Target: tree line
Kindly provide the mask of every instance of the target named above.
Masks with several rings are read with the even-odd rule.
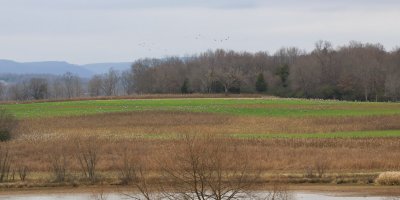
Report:
[[[381,101],[391,100],[396,101],[400,99],[400,49],[389,52],[380,44],[365,44],[357,42],[351,42],[347,45],[335,48],[328,41],[320,41],[315,44],[315,49],[308,53],[295,47],[281,49],[271,55],[266,52],[251,53],[220,50],[210,51],[182,59],[175,57],[163,59],[144,59],[136,61],[132,66],[133,85],[135,93],[257,93],[257,92],[286,97],[313,98],[350,100]]]
[[[335,48],[329,41],[318,41],[310,53],[295,47],[283,48],[272,54],[265,52],[254,53],[229,51],[220,49],[186,57],[169,57],[161,59],[141,59],[134,62],[131,69],[121,72],[111,69],[105,74],[95,75],[89,79],[83,79],[73,74],[69,73],[54,78],[36,77],[10,84],[0,83],[0,95],[7,100],[62,99],[84,97],[111,96],[158,93],[163,94],[192,93],[261,93],[285,97],[372,101],[398,101],[400,97],[400,48],[387,52],[381,44],[374,44],[355,42]]]

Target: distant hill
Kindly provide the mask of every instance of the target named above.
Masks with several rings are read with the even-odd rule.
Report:
[[[132,64],[131,62],[121,62],[117,63],[99,63],[82,65],[82,67],[91,71],[97,74],[100,74],[108,72],[109,69],[112,68],[116,70],[121,71],[126,70],[130,68]]]
[[[129,69],[131,63],[125,62],[127,63],[99,63],[95,64],[79,65],[71,64],[66,62],[54,61],[32,62],[17,62],[10,60],[0,60],[0,74],[43,74],[60,75],[69,72],[76,74],[82,77],[90,77],[95,74],[98,74],[107,72],[109,68],[113,68],[117,70],[122,70]]]

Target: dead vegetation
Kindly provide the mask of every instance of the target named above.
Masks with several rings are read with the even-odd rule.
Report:
[[[129,143],[124,143],[122,144],[121,145],[121,150],[119,153],[119,159],[116,158],[115,165],[117,169],[119,172],[119,178],[121,182],[122,185],[127,185],[131,183],[135,183],[137,181],[138,177],[143,176],[142,171],[141,165],[137,158],[138,157]]]
[[[11,170],[11,154],[9,149],[7,145],[1,145],[0,148],[0,183],[3,182],[8,181],[10,176]]]
[[[98,152],[101,145],[101,141],[98,141],[97,137],[89,137],[87,138],[77,138],[73,140],[75,145],[75,150],[74,154],[76,158],[78,161],[80,169],[86,179],[87,178],[91,183],[95,183],[98,180],[97,167],[99,157]]]
[[[63,182],[66,180],[67,174],[67,170],[69,162],[68,156],[67,154],[68,152],[66,147],[65,144],[59,143],[55,144],[50,148],[52,149],[48,154],[47,156],[49,165],[49,169],[51,173],[52,173],[54,178],[54,182]]]
[[[258,199],[263,200],[292,200],[296,199],[294,195],[291,193],[287,184],[280,183],[278,182],[279,183],[274,183],[271,188],[269,188],[268,193],[263,197],[258,197]]]
[[[168,187],[162,189],[163,193],[170,199],[197,199],[201,200],[210,199],[226,200],[235,199],[246,198],[250,197],[249,191],[253,185],[260,181],[260,172],[256,170],[258,165],[251,166],[249,161],[251,158],[247,155],[239,150],[236,146],[225,142],[217,138],[211,137],[203,137],[191,135],[184,135],[182,139],[182,144],[175,148],[165,151],[169,156],[164,156],[167,160],[163,162],[164,164],[161,169],[163,173],[164,180],[171,182]]]
[[[325,177],[327,173],[367,171],[385,171],[398,170],[400,166],[400,139],[392,138],[331,139],[287,139],[249,140],[222,138],[221,142],[234,146],[240,154],[233,153],[237,159],[246,159],[241,155],[251,155],[252,159],[248,160],[248,166],[256,166],[258,170],[265,172],[289,172],[297,174],[303,174],[306,167],[311,167],[314,177]],[[161,171],[161,166],[156,162],[152,162],[147,160],[163,160],[166,155],[166,150],[181,149],[183,144],[179,139],[168,140],[162,139],[134,139],[114,141],[98,138],[89,145],[81,142],[78,150],[74,139],[68,139],[45,141],[37,141],[33,143],[24,141],[12,141],[2,145],[2,159],[9,160],[12,153],[14,160],[21,160],[28,167],[30,172],[47,172],[53,174],[53,180],[63,181],[68,173],[79,172],[87,178],[95,178],[97,173],[114,171],[118,172],[117,177],[128,180],[132,178],[132,168],[140,162],[142,168],[152,171]],[[130,147],[125,155],[129,155],[124,158],[123,148]],[[89,141],[83,135],[82,141]],[[7,166],[3,171],[9,171]],[[320,158],[328,158],[323,160]]]
[[[282,182],[273,184],[270,192],[258,194],[252,191],[254,186],[258,184],[262,181],[261,172],[256,165],[251,166],[249,161],[253,159],[251,155],[241,152],[235,144],[226,143],[223,139],[206,135],[187,135],[182,135],[181,142],[164,149],[164,153],[160,160],[152,160],[160,165],[160,171],[159,184],[155,187],[149,187],[150,178],[148,169],[142,168],[140,162],[135,165],[136,178],[133,185],[140,194],[124,194],[134,199],[161,199],[204,200],[208,199],[223,200],[246,199],[275,200],[285,200],[292,199],[286,185]]]
[[[383,185],[400,185],[400,172],[396,172],[392,171],[394,172],[384,172],[380,174],[376,180],[377,183]]]
[[[259,140],[244,140],[227,138],[222,136],[218,137],[205,138],[198,140],[192,138],[203,138],[201,134],[197,135],[189,134],[182,138],[170,140],[160,139],[136,139],[112,141],[91,136],[83,136],[79,138],[45,141],[38,141],[34,143],[15,141],[1,144],[9,147],[1,155],[5,152],[15,160],[23,161],[24,166],[29,166],[23,183],[12,178],[14,169],[17,176],[25,172],[18,172],[19,166],[9,162],[6,177],[7,185],[0,184],[0,187],[10,187],[55,186],[102,185],[122,185],[134,189],[140,196],[128,194],[128,196],[143,199],[159,199],[160,195],[174,199],[198,199],[197,195],[202,196],[216,196],[222,199],[239,199],[245,196],[255,199],[256,192],[251,192],[260,188],[271,191],[256,199],[290,199],[291,195],[286,184],[316,183],[343,184],[373,184],[377,175],[376,171],[389,171],[399,169],[400,165],[400,140],[387,138],[343,139],[281,139]],[[303,176],[305,166],[309,166],[312,171],[311,176]]]
[[[329,166],[329,170],[394,170],[400,168],[400,140],[393,138],[374,138],[352,139],[279,139],[257,140],[245,140],[224,138],[223,142],[234,144],[243,152],[252,155],[259,163],[260,168],[268,170],[285,170],[302,172],[305,167],[311,165],[315,170],[315,164],[321,156],[329,157],[325,164]],[[138,159],[149,157],[159,158],[163,156],[163,149],[169,148],[172,145],[177,146],[182,142],[178,140],[152,139],[132,139],[128,141],[110,141],[106,139],[99,139],[100,143],[95,145],[98,158],[96,168],[101,171],[105,171],[114,169],[112,161],[122,154],[118,154],[119,149],[123,143],[129,142],[134,152],[138,152]],[[14,152],[16,159],[23,160],[26,165],[30,166],[31,170],[38,171],[48,171],[52,162],[48,161],[49,156],[55,153],[54,145],[63,145],[67,146],[65,150],[67,155],[75,155],[75,144],[73,140],[64,140],[40,141],[33,143],[14,141],[9,143],[10,151]],[[72,170],[79,170],[80,167],[76,160],[69,156],[65,159],[68,167]],[[153,163],[148,163],[152,169],[157,169],[157,165]]]
[[[46,118],[42,119],[26,119],[21,122],[18,130],[19,136],[17,139],[26,140],[44,140],[74,137],[77,135],[94,135],[114,140],[123,139],[129,139],[141,137],[158,137],[182,134],[195,134],[199,133],[218,134],[243,134],[250,133],[254,134],[273,133],[326,133],[342,131],[387,130],[395,130],[400,129],[400,115],[376,116],[352,117],[306,117],[302,118],[284,117],[263,117],[241,116],[231,116],[219,114],[179,112],[163,111],[140,111],[138,112],[103,114],[83,116]]]
[[[91,184],[106,182],[111,184],[132,185],[148,199],[154,199],[153,194],[158,185],[164,184],[162,191],[177,198],[182,198],[190,194],[225,197],[229,194],[244,194],[254,183],[265,184],[275,184],[277,174],[285,173],[287,181],[293,183],[358,183],[369,184],[373,182],[378,171],[395,171],[400,169],[400,139],[396,138],[319,139],[239,139],[229,138],[224,134],[267,133],[302,133],[367,130],[379,130],[400,129],[400,116],[396,115],[363,117],[317,117],[295,118],[273,117],[231,116],[218,114],[153,111],[120,113],[67,117],[61,117],[37,119],[26,119],[20,122],[18,138],[1,144],[0,149],[0,182],[13,181],[16,174],[20,180],[37,181],[35,174],[46,175],[43,181],[58,184],[76,183]],[[278,185],[274,196],[288,196]],[[204,132],[217,137],[194,140],[193,138],[202,137]],[[347,174],[354,172],[363,172],[371,174],[363,175]],[[385,179],[381,177],[377,182],[382,183]],[[178,190],[182,193],[169,193]],[[182,185],[183,182],[191,184]]]

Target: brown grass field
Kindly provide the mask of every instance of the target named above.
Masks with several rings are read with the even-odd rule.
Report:
[[[373,172],[397,170],[400,168],[400,140],[386,139],[378,139],[373,139],[280,139],[258,140],[223,139],[223,141],[232,145],[232,148],[238,148],[243,152],[252,157],[249,161],[250,165],[254,166],[261,169],[267,173],[272,172],[288,173],[292,172],[302,174],[307,167],[313,167],[317,162],[322,161],[326,163],[328,172],[337,173],[343,172],[347,173],[354,172]],[[99,162],[98,169],[102,171],[117,170],[113,166],[121,154],[122,149],[127,145],[131,148],[132,152],[137,152],[136,156],[140,158],[151,158],[152,162],[145,163],[153,170],[158,170],[160,163],[155,162],[163,156],[166,149],[173,147],[178,148],[181,140],[148,139],[134,139],[121,141],[115,140],[97,139]],[[78,170],[77,163],[73,157],[75,138],[71,139],[61,140],[22,142],[15,141],[8,144],[15,156],[14,160],[27,164],[32,171],[46,172],[50,164],[47,159],[51,153],[61,146],[65,146],[69,159],[70,167],[73,171]]]
[[[116,113],[112,113],[82,116],[48,118],[30,119],[26,119],[21,122],[18,131],[19,135],[17,139],[39,140],[57,138],[67,138],[73,136],[87,136],[92,135],[120,140],[118,139],[134,138],[145,136],[149,137],[153,136],[181,134],[195,134],[200,133],[217,134],[276,133],[325,133],[345,131],[386,130],[395,130],[400,129],[400,115],[374,116],[346,117],[304,117],[300,118],[286,117],[267,117],[245,116],[234,116],[219,114],[164,111],[137,111],[139,112]]]
[[[400,129],[400,116],[362,117],[298,118],[300,119],[231,116],[215,114],[174,112],[140,112],[105,114],[87,116],[28,119],[22,121],[18,130],[19,134],[17,139],[9,143],[19,160],[28,163],[33,171],[46,171],[47,167],[44,159],[47,152],[51,152],[54,147],[62,144],[73,148],[74,139],[80,137],[99,136],[100,170],[112,170],[112,158],[122,143],[129,143],[135,151],[146,149],[147,153],[142,153],[138,156],[151,157],[158,157],[165,147],[179,144],[179,139],[175,139],[170,135],[207,133],[214,135],[221,135],[235,133],[298,133],[323,132],[374,130]],[[288,171],[302,173],[305,168],[322,159],[329,163],[329,169],[335,172],[358,170],[356,171],[376,171],[394,170],[400,168],[400,139],[394,138],[327,139],[248,139],[232,139],[224,138],[225,142],[229,143],[254,156],[253,162],[259,162],[260,167],[266,171]],[[157,169],[156,163],[151,168]]]
[[[229,137],[233,134],[256,134],[283,133],[291,134],[314,133],[327,133],[348,131],[395,130],[400,130],[400,115],[361,116],[283,117],[247,116],[175,111],[134,111],[121,113],[110,113],[80,116],[29,118],[21,119],[14,139],[9,142],[0,144],[3,149],[8,149],[12,156],[15,182],[20,178],[16,175],[18,166],[28,166],[29,173],[23,186],[10,186],[10,182],[0,184],[1,188],[14,187],[45,186],[53,182],[54,178],[51,171],[52,163],[52,157],[62,150],[65,154],[66,164],[69,184],[79,184],[82,179],[80,166],[76,157],[77,141],[87,141],[94,142],[97,156],[97,164],[96,169],[102,178],[102,183],[112,185],[118,182],[118,171],[123,161],[124,151],[128,150],[136,161],[141,161],[141,165],[150,171],[154,180],[158,180],[160,171],[164,165],[175,165],[166,159],[172,155],[179,154],[184,144],[180,137],[185,134],[203,136],[216,136],[220,144],[228,144],[228,150],[222,153],[228,157],[235,156],[235,159],[246,161],[252,170],[261,172],[262,183],[267,183],[283,180],[293,184],[309,183],[326,184],[340,184],[373,185],[378,184],[375,180],[381,172],[390,171],[400,171],[400,137],[348,138],[280,138],[258,139],[242,139]],[[231,155],[239,149],[239,154]],[[323,170],[323,174],[319,176],[319,170]]]

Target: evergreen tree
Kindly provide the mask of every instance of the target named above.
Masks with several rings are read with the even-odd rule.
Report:
[[[257,77],[256,84],[256,91],[259,92],[266,92],[267,88],[267,85],[265,81],[264,76],[261,72]]]
[[[186,78],[183,83],[181,87],[181,93],[185,94],[189,93],[189,80]]]
[[[290,68],[289,70],[289,65],[287,64],[285,64],[279,68],[277,72],[277,74],[280,78],[282,83],[282,85],[285,89],[288,85],[287,81],[289,76],[290,71],[289,73]]]

